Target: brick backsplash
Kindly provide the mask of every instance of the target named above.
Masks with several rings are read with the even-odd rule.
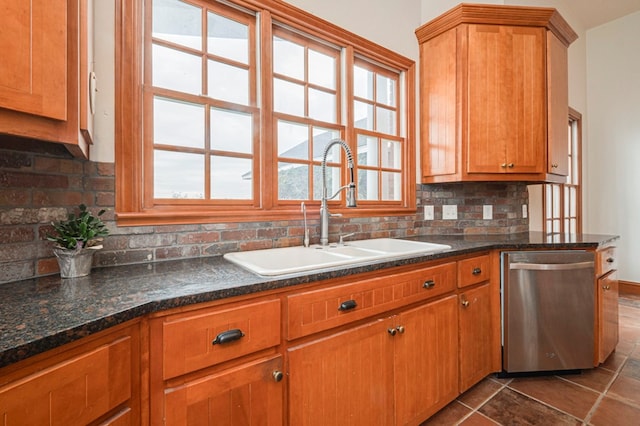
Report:
[[[95,211],[105,208],[107,212],[103,217],[111,232],[104,242],[104,249],[97,253],[93,266],[106,266],[157,261],[179,258],[219,255],[232,251],[301,245],[303,235],[303,220],[287,221],[129,227],[117,227],[114,218],[115,181],[113,164],[74,159],[54,144],[35,144],[31,141],[29,147],[0,146],[0,283],[57,273],[59,268],[51,250],[51,243],[45,239],[53,221],[63,219],[82,202]],[[528,220],[522,217],[522,205],[528,203],[527,185],[521,183],[460,183],[417,185],[417,213],[412,215],[360,218],[333,218],[330,229],[331,239],[337,239],[337,234],[355,232],[354,239],[445,234],[504,234],[528,231]],[[442,220],[442,205],[457,205],[457,220]],[[313,242],[317,242],[320,224],[316,220],[309,222]],[[483,220],[483,207],[486,203],[493,206],[493,220]],[[424,220],[423,210],[424,205],[434,206],[434,220]]]

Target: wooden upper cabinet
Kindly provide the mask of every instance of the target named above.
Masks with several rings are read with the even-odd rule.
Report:
[[[545,142],[545,67],[544,46],[545,32],[543,28],[488,25],[470,25],[459,28],[468,41],[467,64],[468,85],[467,110],[467,127],[463,129],[466,140],[467,164],[466,173],[539,173],[543,171],[543,150]]]
[[[568,115],[562,113],[568,110],[568,63],[567,48],[554,34],[547,33],[547,79],[548,137],[548,149],[547,172],[562,176],[567,176],[569,172],[568,161]]]
[[[0,48],[3,53],[3,60],[0,66],[0,107],[65,121],[67,113],[66,104],[67,69],[67,19],[66,0],[59,0],[27,2],[23,0],[8,0],[3,3],[3,27],[0,31]]]
[[[0,46],[3,56],[0,66],[0,135],[10,135],[64,144],[74,156],[88,158],[91,127],[89,70],[92,61],[88,57],[91,36],[89,0],[6,0],[0,7]]]
[[[422,183],[465,181],[556,181],[567,173],[568,74],[567,61],[567,46],[578,37],[555,9],[462,4],[417,29],[416,34],[420,43]]]

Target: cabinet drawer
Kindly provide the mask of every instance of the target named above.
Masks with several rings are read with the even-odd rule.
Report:
[[[87,424],[106,414],[112,409],[131,398],[132,381],[132,343],[130,337],[124,337],[120,339],[50,367],[0,388],[0,417],[2,424],[61,425]]]
[[[458,286],[460,288],[480,283],[490,279],[491,265],[489,254],[459,261],[458,264]]]
[[[597,251],[596,260],[596,275],[599,276],[605,275],[607,273],[612,270],[617,269],[617,251],[615,246],[610,246]]]
[[[456,268],[455,262],[419,269],[418,270],[356,281],[352,283],[294,294],[287,297],[288,317],[286,322],[288,327],[287,339],[290,340],[371,316],[411,303],[443,294],[455,290]]]
[[[271,300],[244,304],[240,306],[205,309],[187,314],[178,314],[165,318],[162,325],[163,369],[163,378],[167,379],[213,365],[264,349],[278,345],[280,341],[280,300]]]

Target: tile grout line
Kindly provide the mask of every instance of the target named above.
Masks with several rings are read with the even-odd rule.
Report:
[[[621,372],[626,364],[630,358],[630,355],[626,355],[624,360],[617,369],[616,369],[612,378],[606,386],[604,390],[594,404],[592,408],[585,419],[585,424],[590,424],[591,419],[595,413],[600,404],[605,397],[608,397],[627,404],[629,403],[625,401],[626,400],[606,395],[607,394],[615,381],[621,374]],[[631,355],[639,345],[634,342],[634,346],[630,353]]]
[[[478,409],[482,407],[493,398],[502,390],[507,387],[508,383],[511,383],[511,380],[504,384],[494,380],[490,377],[487,378],[500,385],[500,387],[494,392],[490,394],[490,396],[483,400],[478,405],[475,409],[469,405],[459,400],[458,401],[460,404],[470,409],[472,411],[466,415],[456,423],[458,425],[462,423],[474,414],[476,413],[484,417],[490,419],[494,423],[501,425],[500,423],[478,411]]]

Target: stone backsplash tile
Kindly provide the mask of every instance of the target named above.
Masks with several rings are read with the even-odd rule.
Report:
[[[25,152],[3,144],[0,151],[0,283],[25,279],[57,272],[57,265],[51,251],[51,243],[45,241],[45,234],[51,231],[51,221],[62,219],[80,203],[85,203],[92,210],[107,209],[103,216],[112,234],[104,241],[104,249],[96,254],[93,266],[104,266],[143,263],[176,258],[219,255],[232,251],[301,245],[304,232],[302,220],[256,222],[127,227],[118,227],[114,220],[115,188],[115,168],[113,163],[100,163],[70,158],[66,152],[34,146]],[[450,234],[507,234],[528,231],[528,219],[522,217],[522,204],[528,204],[527,185],[522,183],[458,183],[448,184],[417,185],[417,212],[413,215],[360,218],[336,218],[332,220],[330,230],[331,235],[354,233],[353,239]],[[456,220],[443,220],[442,206],[456,204],[458,216]],[[309,220],[312,244],[319,239],[319,220]],[[434,220],[424,220],[423,206],[434,206]],[[483,220],[483,205],[493,205],[493,219]]]

